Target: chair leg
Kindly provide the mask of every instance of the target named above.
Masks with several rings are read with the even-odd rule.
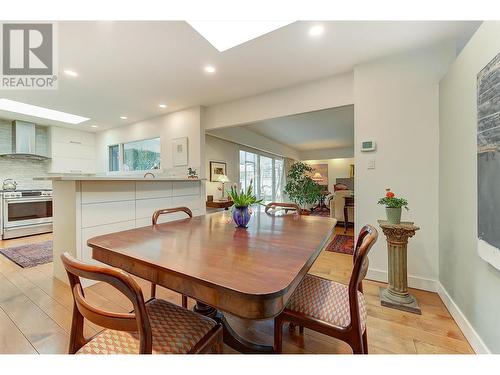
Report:
[[[354,335],[356,336],[350,338],[350,342],[347,343],[351,346],[351,347],[353,351],[353,354],[364,354],[363,341],[363,337],[360,335]]]
[[[182,296],[182,307],[187,308],[188,306],[188,300],[187,296],[183,295]]]
[[[156,284],[152,283],[151,284],[151,298],[156,298]]]
[[[275,318],[274,323],[274,343],[273,350],[274,348],[274,353],[281,354],[282,352],[282,333],[283,321],[279,316]]]
[[[301,325],[299,325],[299,332],[300,334],[304,334],[304,327]]]
[[[365,332],[364,332],[362,337],[363,341],[363,352],[364,354],[368,354],[368,350],[367,335],[367,331],[365,327]]]

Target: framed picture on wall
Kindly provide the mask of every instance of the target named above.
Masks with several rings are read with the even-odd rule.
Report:
[[[498,214],[500,207],[500,162],[500,52],[478,73],[477,78],[477,188],[478,248],[479,256],[500,270],[500,233],[498,229],[500,225],[500,218]]]
[[[226,168],[226,163],[224,162],[220,162],[210,161],[210,181],[213,182],[217,182],[220,175],[227,175]]]
[[[320,185],[328,185],[328,164],[309,164],[313,169],[313,173],[310,173],[310,177]]]
[[[173,159],[173,166],[188,166],[188,137],[183,137],[179,138],[172,139]]]

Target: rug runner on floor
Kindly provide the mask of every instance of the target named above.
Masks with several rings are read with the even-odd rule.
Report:
[[[345,254],[353,255],[354,251],[354,236],[340,234],[336,234],[335,236],[326,249],[326,251],[330,251]]]
[[[35,266],[52,262],[53,258],[53,241],[46,241],[44,242],[34,243],[18,246],[0,249],[0,253],[13,262],[24,268],[34,267]]]

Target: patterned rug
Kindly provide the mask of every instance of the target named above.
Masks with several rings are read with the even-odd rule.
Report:
[[[326,249],[326,251],[330,251],[339,253],[352,255],[354,251],[354,237],[347,235],[337,234],[333,239]]]
[[[33,267],[39,265],[52,262],[53,258],[53,241],[46,241],[44,242],[36,243],[19,246],[0,249],[0,253],[23,268]]]

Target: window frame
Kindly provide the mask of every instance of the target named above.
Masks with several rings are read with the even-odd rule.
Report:
[[[245,170],[245,177],[247,174],[246,170],[247,160],[246,156],[247,152],[256,156],[254,164],[255,171],[254,172],[254,193],[259,199],[262,198],[261,185],[261,157],[269,158],[273,161],[271,162],[272,174],[272,199],[271,201],[275,202],[278,196],[277,191],[278,187],[276,183],[277,183],[276,167],[276,160],[280,160],[283,164],[282,165],[282,185],[284,180],[284,158],[278,155],[271,154],[257,150],[244,148],[240,147],[238,152],[239,158],[238,165],[241,166],[241,156],[242,152],[245,153],[245,164],[244,162]],[[241,177],[241,171],[238,167],[238,181],[240,185],[240,189],[245,189],[247,182],[245,178],[245,186],[242,185]],[[284,186],[281,187],[281,197],[285,196],[284,195]]]
[[[162,166],[161,137],[159,136],[153,136],[155,137],[146,138],[135,140],[129,140],[125,142],[115,143],[107,145],[108,152],[107,153],[107,174],[128,174],[126,175],[135,174],[142,174],[148,172],[156,171],[158,174],[163,172]],[[158,139],[160,144],[160,169],[131,170],[127,171],[124,168],[125,164],[124,161],[125,154],[124,156],[124,150],[125,144],[138,142],[152,140],[156,140],[154,139]],[[110,161],[110,148],[115,146],[119,146],[119,157],[118,161],[119,165],[119,171],[109,171]]]

